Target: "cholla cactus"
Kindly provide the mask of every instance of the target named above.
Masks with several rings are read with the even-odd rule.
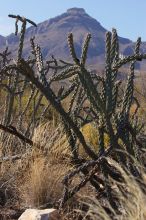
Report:
[[[86,63],[87,55],[91,34],[87,34],[86,38],[83,44],[81,58],[77,58],[76,52],[74,46],[73,35],[71,32],[68,36],[68,44],[73,63],[69,63],[62,61],[58,61],[52,56],[53,60],[45,63],[42,55],[40,46],[35,44],[34,39],[31,39],[31,44],[33,51],[33,57],[31,61],[22,59],[22,53],[24,37],[24,33],[27,19],[20,19],[19,16],[15,18],[22,20],[22,31],[18,53],[18,62],[12,66],[6,67],[3,71],[10,73],[12,67],[18,73],[24,76],[34,87],[38,89],[41,93],[56,110],[60,115],[64,129],[67,135],[72,155],[72,162],[75,166],[75,170],[67,175],[64,180],[65,188],[64,194],[61,203],[61,208],[65,201],[71,197],[82,187],[89,181],[94,188],[98,191],[102,190],[100,186],[102,184],[107,193],[107,197],[112,207],[116,210],[118,209],[117,204],[114,202],[108,181],[108,177],[110,176],[120,182],[122,178],[119,174],[108,161],[108,156],[113,157],[120,162],[122,166],[128,168],[133,175],[139,175],[135,164],[131,163],[131,155],[141,162],[140,150],[141,146],[137,138],[137,126],[131,119],[130,108],[135,100],[133,92],[134,90],[134,68],[135,62],[146,58],[146,54],[140,54],[139,50],[141,41],[139,37],[137,41],[134,54],[131,56],[125,57],[121,59],[119,55],[119,50],[118,37],[115,29],[106,33],[105,66],[104,76],[98,76],[86,68]],[[98,141],[99,147],[95,148],[91,144],[86,142],[81,127],[91,122],[97,130],[99,136]],[[124,94],[121,97],[119,92],[121,82],[117,81],[118,69],[128,63],[130,63],[129,73],[126,86],[124,90]],[[84,178],[79,184],[69,191],[68,185],[68,181],[80,172],[84,173]],[[61,86],[57,94],[51,87],[52,83],[56,81],[60,81],[68,79],[70,85],[68,89]],[[61,101],[70,95],[71,98],[68,110],[64,109]],[[79,146],[81,144],[83,149],[88,156],[88,161],[80,155]],[[94,174],[101,171],[104,179],[101,179]],[[51,68],[54,72],[50,78],[46,75]],[[104,136],[108,136],[108,140],[109,146],[105,146]],[[33,89],[26,107],[28,105],[33,96]],[[20,120],[25,111],[22,111]]]
[[[16,67],[18,62],[22,59],[23,53],[23,49],[26,26],[27,21],[35,26],[37,25],[33,22],[20,16],[8,15],[11,17],[16,19],[16,34],[18,34],[18,27],[17,23],[22,21],[22,27],[20,32],[19,39],[18,51],[16,59],[9,59],[10,53],[7,47],[0,55],[0,93],[1,97],[0,101],[1,109],[0,123],[2,128],[6,127],[6,131],[13,127],[14,129],[13,131],[17,130],[22,134],[31,139],[34,133],[34,129],[40,122],[44,120],[44,115],[47,115],[50,104],[47,103],[44,96],[35,86],[30,83],[26,77],[19,73]],[[12,137],[9,141],[10,147],[13,153],[17,153],[24,152],[25,149],[23,145],[24,140],[21,146],[22,143],[15,140],[17,139]],[[0,133],[0,141],[3,146],[2,155],[7,154],[7,150],[5,146],[7,141],[7,136],[2,130]],[[31,57],[27,60],[30,66],[33,66],[35,61]],[[12,146],[16,146],[16,142],[18,143],[19,147],[11,147]]]

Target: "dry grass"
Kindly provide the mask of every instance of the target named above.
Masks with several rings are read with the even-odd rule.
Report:
[[[36,129],[33,140],[36,144],[33,148],[28,150],[28,152],[24,158],[20,160],[1,163],[0,176],[0,194],[4,201],[0,201],[0,205],[5,208],[13,206],[14,208],[21,209],[31,207],[45,207],[45,205],[50,206],[60,199],[63,190],[62,179],[68,171],[73,169],[73,167],[69,162],[69,157],[70,153],[67,142],[62,129],[61,126],[56,127],[52,124],[48,123],[40,126]],[[125,180],[125,183],[118,183],[111,180],[113,187],[117,186],[115,190],[121,205],[121,215],[119,215],[111,209],[112,217],[106,213],[99,202],[96,198],[93,188],[87,184],[75,197],[68,201],[68,202],[62,211],[64,220],[82,219],[103,220],[111,220],[115,219],[120,220],[146,220],[146,210],[145,206],[146,202],[146,196],[139,186],[137,182],[128,172],[124,172],[121,168],[115,161],[110,161],[122,174]],[[143,180],[144,189],[146,186],[146,176],[145,171],[141,168],[143,175]],[[74,180],[73,184],[78,183],[79,177]],[[126,194],[124,194],[122,189],[126,190]],[[84,209],[84,212],[80,211]]]
[[[23,163],[26,163],[27,165],[23,172],[24,172],[23,177],[20,182],[19,186],[20,196],[22,201],[24,201],[23,206],[28,207],[38,207],[47,204],[50,206],[60,199],[63,190],[63,186],[62,182],[63,178],[72,167],[63,157],[59,151],[61,138],[63,135],[61,126],[55,127],[53,123],[47,123],[39,126],[36,130],[34,134],[33,140],[35,144],[30,154]],[[65,150],[68,147],[64,145]]]
[[[112,219],[121,220],[145,220],[146,218],[146,206],[145,208],[146,200],[146,195],[134,177],[129,174],[129,173],[124,171],[116,162],[112,160],[112,164],[119,170],[122,175],[124,179],[124,183],[118,183],[111,180],[116,193],[118,195],[118,199],[120,203],[120,214],[117,214],[111,207],[109,208],[111,213],[111,215],[106,212],[102,207],[98,200],[94,197],[86,197],[82,200],[87,201],[82,203],[86,204],[89,208],[88,212],[84,213],[82,213],[84,217],[84,219],[99,220],[114,220]],[[146,187],[146,175],[143,169],[142,171],[142,175],[143,177],[141,183],[143,183],[143,189],[145,189]],[[138,169],[142,169],[141,167]]]
[[[56,202],[59,200],[62,194],[63,188],[62,180],[65,174],[66,174],[70,167],[69,166],[64,164],[61,166],[58,164],[54,165],[47,163],[46,159],[42,157],[40,157],[35,160],[35,161],[31,163],[30,167],[25,176],[25,178],[24,185],[20,187],[23,200],[26,204],[23,206],[30,207],[38,207],[42,205],[48,204],[50,207]]]

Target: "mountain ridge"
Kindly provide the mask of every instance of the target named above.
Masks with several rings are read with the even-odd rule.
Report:
[[[70,31],[73,33],[75,45],[75,48],[77,52],[77,56],[80,56],[81,50],[81,46],[85,38],[85,35],[89,32],[91,33],[92,37],[89,48],[88,55],[88,63],[92,65],[99,65],[99,67],[104,67],[105,39],[105,34],[107,30],[94,18],[87,14],[83,8],[71,8],[62,14],[39,23],[36,28],[31,26],[26,29],[25,39],[24,46],[24,55],[26,58],[29,54],[30,48],[30,38],[35,35],[36,42],[41,46],[44,59],[48,59],[52,55],[59,59],[63,59],[70,60],[69,50],[67,44],[67,35]],[[12,33],[6,37],[0,36],[0,51],[4,50],[4,48],[8,45],[10,50],[15,57],[17,54],[17,49],[19,38]],[[124,55],[129,55],[133,53],[134,44],[131,40],[127,38],[119,37],[120,48],[120,52]],[[146,51],[146,44],[144,43],[144,47],[144,51]],[[142,64],[139,64],[140,68],[144,68]]]

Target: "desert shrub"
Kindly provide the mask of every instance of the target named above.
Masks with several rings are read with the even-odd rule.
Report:
[[[98,130],[94,124],[95,123],[89,123],[85,124],[82,128],[81,126],[81,131],[86,141],[94,150],[94,151],[98,152],[100,147],[99,138],[99,134]],[[104,142],[105,149],[109,147],[109,137],[105,132],[103,140]],[[83,158],[87,158],[88,156],[85,152],[83,148],[82,149],[82,145],[79,145],[79,153]]]

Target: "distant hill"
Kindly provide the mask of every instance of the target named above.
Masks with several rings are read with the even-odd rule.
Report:
[[[81,50],[81,45],[87,33],[91,32],[92,37],[89,49],[88,56],[88,64],[95,66],[102,67],[104,63],[105,41],[105,34],[107,30],[96,20],[86,13],[84,9],[80,8],[72,8],[67,10],[67,12],[38,24],[37,28],[31,26],[31,27],[27,28],[25,39],[24,55],[25,57],[29,55],[30,47],[30,38],[35,35],[37,43],[41,46],[44,58],[47,59],[52,55],[53,55],[57,58],[70,60],[69,52],[67,44],[67,33],[72,32],[74,36],[75,45],[77,52],[78,56],[80,56]],[[0,52],[5,48],[7,42],[9,49],[13,55],[16,55],[18,43],[19,38],[13,34],[6,37],[0,36]],[[120,46],[121,54],[128,55],[133,53],[134,43],[130,40],[125,38],[119,37]],[[142,64],[137,65],[138,68],[144,69],[146,66],[143,61]],[[143,43],[143,52],[146,52],[146,43]]]

